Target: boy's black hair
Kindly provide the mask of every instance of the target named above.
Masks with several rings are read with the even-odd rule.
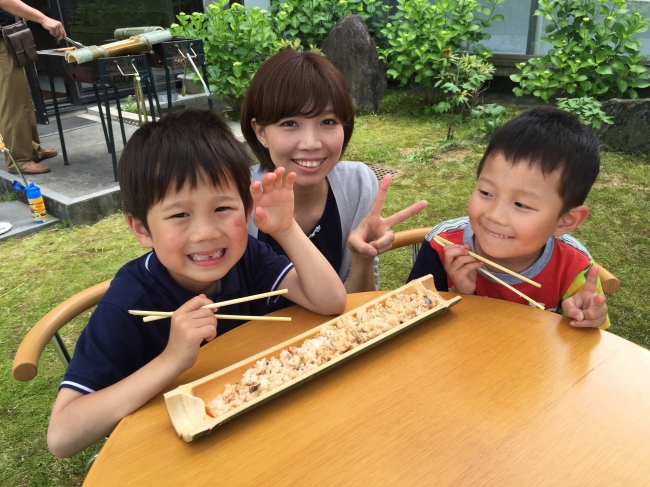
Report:
[[[598,140],[589,128],[581,123],[574,115],[553,107],[535,107],[510,120],[495,132],[476,171],[479,177],[486,161],[490,157],[501,154],[512,166],[522,162],[539,169],[544,175],[548,175],[559,169],[561,173],[558,193],[563,202],[562,214],[575,207],[583,204],[599,172],[600,160]]]
[[[241,143],[237,141],[224,119],[210,110],[189,109],[169,113],[158,121],[145,124],[136,131],[125,146],[119,162],[118,175],[125,213],[132,215],[143,224],[148,232],[147,214],[150,208],[163,199],[170,189],[179,192],[186,183],[194,190],[200,181],[209,182],[218,187],[230,184],[236,188],[248,213],[252,206],[250,170],[251,157]]]

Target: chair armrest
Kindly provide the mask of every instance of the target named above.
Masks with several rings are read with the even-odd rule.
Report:
[[[31,381],[37,374],[37,369],[40,356],[50,339],[68,322],[81,313],[96,305],[107,290],[112,278],[82,291],[69,298],[50,311],[31,328],[20,344],[13,361],[12,374],[15,379],[21,381]]]
[[[610,272],[601,265],[599,264],[599,276],[603,290],[604,294],[613,294],[619,290],[621,285],[619,280]]]
[[[401,231],[395,233],[395,239],[391,246],[391,250],[409,245],[417,244],[421,244],[428,233],[431,229],[432,228],[428,227],[423,228],[413,229]]]

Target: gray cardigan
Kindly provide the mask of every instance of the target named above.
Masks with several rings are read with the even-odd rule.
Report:
[[[351,263],[351,252],[347,246],[347,240],[351,231],[358,226],[368,213],[371,207],[378,189],[378,180],[370,168],[362,162],[342,161],[335,165],[327,177],[336,201],[342,228],[342,258],[341,267],[338,271],[340,279],[345,283],[349,275]],[[252,181],[260,181],[265,173],[258,164],[251,168]],[[251,217],[249,225],[248,233],[257,239],[258,231]],[[375,258],[374,270],[376,287],[378,287],[378,259]]]

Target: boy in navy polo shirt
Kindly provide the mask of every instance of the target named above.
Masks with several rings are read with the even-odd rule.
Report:
[[[497,298],[524,304],[528,302],[510,290],[476,271],[485,264],[467,253],[471,251],[541,284],[541,289],[487,266],[496,276],[552,311],[559,311],[571,318],[571,326],[608,328],[607,308],[598,277],[598,268],[585,248],[567,233],[577,228],[590,213],[584,202],[600,168],[599,145],[594,134],[573,115],[553,107],[536,107],[510,120],[494,134],[477,169],[478,180],[468,206],[468,216],[437,224],[426,237],[409,276],[409,280],[433,273],[437,289]],[[442,246],[432,238],[439,235],[454,244]]]
[[[214,318],[215,309],[204,309],[204,305],[284,288],[288,289],[287,298],[310,310],[324,315],[339,314],[346,306],[346,292],[335,270],[309,240],[293,218],[293,172],[284,177],[284,168],[267,174],[261,182],[250,183],[250,158],[246,150],[234,137],[221,117],[209,111],[189,110],[170,114],[137,130],[125,147],[119,164],[119,179],[128,225],[143,246],[155,250],[125,265],[117,274],[80,337],[53,408],[48,431],[48,445],[56,457],[73,455],[107,435],[121,419],[148,401],[196,361],[201,344],[240,325],[241,321]],[[274,310],[273,298],[227,306],[219,310],[220,314],[262,315]],[[253,204],[255,224],[281,244],[289,258],[275,254],[269,246],[248,235],[247,230]],[[171,319],[149,323],[128,313],[129,309],[175,311]]]

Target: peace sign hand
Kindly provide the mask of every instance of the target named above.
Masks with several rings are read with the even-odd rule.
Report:
[[[347,244],[352,252],[368,257],[374,257],[390,249],[395,237],[391,227],[404,221],[419,212],[427,206],[427,202],[422,200],[386,218],[382,218],[381,214],[391,182],[391,175],[386,175],[382,180],[372,206],[368,214],[349,235]]]
[[[573,320],[569,323],[575,327],[600,327],[606,322],[608,309],[605,303],[605,296],[596,292],[599,268],[597,265],[593,265],[588,273],[585,284],[580,292],[566,299],[562,303],[562,309],[567,316]]]

